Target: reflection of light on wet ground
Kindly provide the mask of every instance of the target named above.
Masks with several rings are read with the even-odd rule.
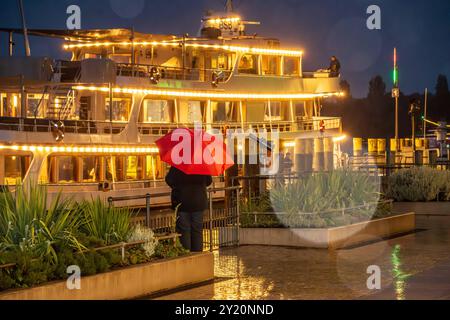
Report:
[[[401,245],[397,245],[393,248],[391,257],[392,263],[392,275],[393,273],[395,291],[396,291],[397,300],[404,300],[406,299],[405,295],[406,287],[407,280],[411,275],[404,273],[401,268],[402,266],[400,254],[401,249]]]
[[[396,291],[398,299],[408,299],[408,283],[413,276],[423,271],[428,270],[445,261],[450,260],[450,217],[431,217],[417,216],[417,227],[426,231],[364,246],[334,252],[326,250],[249,246],[224,250],[216,255],[216,275],[218,279],[215,283],[166,296],[161,299],[256,299],[350,299],[361,298],[378,292],[367,289],[366,284],[368,276],[367,267],[375,264],[382,269],[382,285],[383,289],[393,285]]]

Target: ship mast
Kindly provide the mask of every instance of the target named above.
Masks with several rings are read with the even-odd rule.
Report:
[[[25,18],[25,14],[22,0],[18,0],[19,9],[21,14],[22,24],[23,27],[24,41],[25,52],[26,56],[31,56],[30,43],[29,45],[28,31]]]
[[[232,13],[234,11],[233,6],[233,1],[231,0],[227,0],[226,5],[226,9],[227,13]]]

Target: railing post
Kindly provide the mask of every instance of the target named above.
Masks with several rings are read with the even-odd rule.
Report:
[[[213,252],[214,247],[213,246],[213,206],[212,195],[210,191],[209,196],[209,232],[210,248],[210,252]]]
[[[108,199],[109,207],[112,208],[113,206],[113,197],[109,197]]]
[[[237,246],[241,245],[240,244],[240,188],[237,188],[236,191],[236,197],[237,205],[236,203],[237,227],[236,225],[237,233]]]
[[[151,211],[150,207],[151,201],[151,196],[148,192],[146,195],[146,224],[147,228],[150,228],[150,215]]]

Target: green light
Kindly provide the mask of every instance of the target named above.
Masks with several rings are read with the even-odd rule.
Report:
[[[398,85],[398,68],[395,68],[393,71],[393,83],[396,88]]]

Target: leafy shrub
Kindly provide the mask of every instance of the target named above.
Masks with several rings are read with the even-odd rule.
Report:
[[[412,167],[414,168],[403,169],[396,172],[389,177],[389,183],[387,195],[391,198],[397,201],[410,201],[414,202],[419,201],[432,201],[439,200],[441,194],[444,200],[450,200],[450,172],[426,167]]]
[[[374,216],[382,216],[391,212],[376,205],[381,198],[379,178],[369,176],[363,173],[343,170],[339,170],[331,172],[311,174],[293,181],[286,185],[278,185],[270,191],[270,205],[276,213],[271,215],[261,214],[242,215],[242,222],[244,227],[276,227],[281,226],[303,228],[322,228],[346,225],[367,220]]]
[[[306,176],[305,178],[299,179],[285,186],[278,186],[272,190],[270,194],[273,207],[277,211],[291,214],[294,213],[316,213],[339,209],[351,208],[364,205],[368,203],[374,203],[379,201],[381,196],[380,191],[380,182],[378,178],[372,177],[362,173],[342,170],[338,170],[327,173],[319,173]]]
[[[49,259],[57,260],[56,246],[62,246],[71,248],[79,251],[85,248],[78,240],[76,234],[81,222],[79,215],[74,214],[74,209],[73,202],[69,200],[62,200],[60,194],[54,199],[50,205],[48,205],[47,192],[46,188],[42,186],[30,186],[25,190],[24,186],[17,187],[15,194],[8,192],[0,193],[0,251],[11,250],[17,250],[29,254],[33,257],[39,257],[43,256]]]
[[[107,245],[115,244],[127,241],[132,231],[132,227],[130,221],[133,213],[127,208],[119,208],[111,207],[99,198],[91,201],[86,201],[80,205],[79,209],[84,220],[84,222],[81,229],[84,233],[102,240],[104,240]]]

